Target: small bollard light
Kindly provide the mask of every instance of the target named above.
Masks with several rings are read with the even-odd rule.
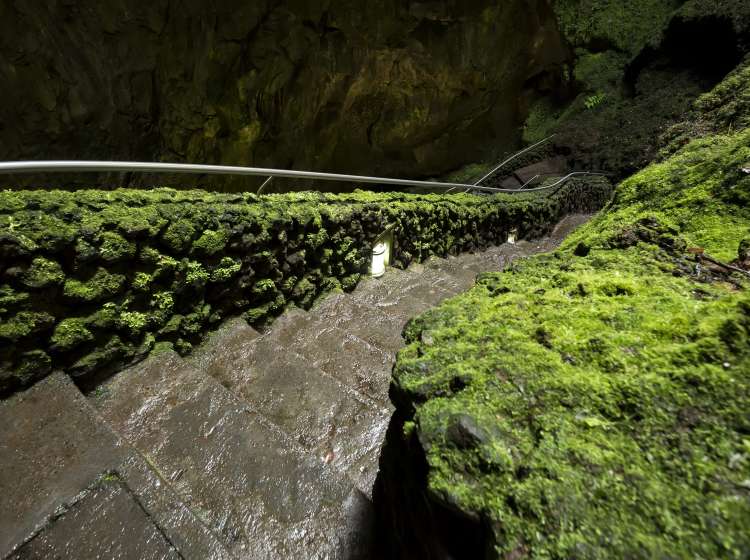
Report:
[[[371,277],[378,278],[384,275],[386,266],[386,261],[388,250],[387,244],[383,241],[381,241],[374,246],[372,254]]]
[[[377,238],[372,250],[371,275],[374,279],[385,275],[386,267],[390,265],[392,248],[394,244],[394,238],[392,228],[389,228]]]

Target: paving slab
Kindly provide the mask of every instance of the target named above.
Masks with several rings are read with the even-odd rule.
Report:
[[[261,335],[247,323],[243,318],[237,317],[224,322],[215,332],[211,333],[205,342],[197,348],[186,360],[196,369],[217,378],[219,372],[231,369],[238,355],[241,355],[251,342]]]
[[[366,558],[371,545],[371,502],[331,465],[310,454],[251,407],[210,377],[195,370],[173,353],[165,353],[121,373],[104,386],[94,403],[108,423],[145,456],[234,556],[245,558]]]
[[[0,437],[0,493],[3,497],[0,506],[0,558],[34,531],[57,508],[70,500],[89,485],[99,474],[122,461],[127,455],[127,450],[117,444],[116,438],[110,431],[92,421],[87,404],[78,390],[64,373],[55,373],[26,391],[0,403],[0,424],[3,428]]]
[[[359,393],[368,397],[383,407],[392,411],[391,404],[388,398],[388,392],[395,356],[394,352],[387,352],[364,340],[335,326],[324,326],[314,322],[310,327],[301,332],[294,348],[300,355],[309,360],[313,365]]]
[[[403,344],[401,333],[408,319],[404,314],[389,314],[384,310],[372,305],[354,300],[346,294],[336,294],[329,297],[313,310],[316,328],[324,328],[328,326],[335,326],[347,333],[366,341],[384,351],[389,352],[396,352]]]
[[[91,488],[84,491],[76,501],[67,505],[41,530],[10,557],[16,559],[87,558],[117,558],[147,560],[166,560],[184,558],[156,525],[129,490],[114,474],[101,479]]]
[[[0,404],[0,486],[0,557],[4,558],[15,550],[19,557],[114,557],[110,551],[122,550],[121,558],[158,557],[164,552],[163,542],[149,537],[155,527],[182,556],[222,560],[229,557],[226,551],[207,529],[148,466],[143,459],[104,424],[74,384],[63,373],[56,373],[27,390]],[[95,492],[98,497],[79,504],[105,476],[119,482],[143,511],[143,516],[134,519],[138,543],[124,543],[121,525],[126,519],[110,517],[112,524],[97,524],[97,540],[88,540],[85,534],[96,522],[87,509],[96,508],[112,513],[109,504],[119,504],[123,497]],[[101,553],[86,555],[56,553],[66,547],[76,551],[73,542],[85,549],[99,545]],[[130,556],[126,551],[136,551],[140,555]],[[63,512],[66,519],[55,521]]]
[[[316,367],[310,359],[297,354],[295,350],[310,340],[301,337],[294,348],[276,347],[274,341],[262,337],[256,340],[240,379],[235,375],[231,390],[242,396],[248,403],[320,460],[349,475],[362,491],[369,496],[372,490],[373,470],[377,471],[377,461],[369,468],[362,468],[361,459],[374,449],[379,449],[382,444],[391,414],[383,405],[352,389]]]
[[[428,260],[424,265],[427,272],[435,270],[441,273],[450,275],[455,283],[464,291],[469,289],[474,285],[477,273],[476,271],[467,266],[468,259],[472,255],[463,255],[461,256],[451,256],[444,259],[434,257]]]

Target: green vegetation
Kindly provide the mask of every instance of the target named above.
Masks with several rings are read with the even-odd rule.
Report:
[[[62,283],[65,278],[64,272],[57,262],[42,257],[38,257],[33,260],[23,276],[23,284],[30,288],[43,288]]]
[[[675,10],[682,2],[678,0],[633,0],[626,2],[615,0],[556,0],[555,7],[563,32],[575,46],[585,46],[598,41],[611,47],[615,50],[634,56],[646,45],[657,41],[661,32]]]
[[[398,267],[437,254],[455,253],[505,241],[508,231],[517,227],[524,236],[540,236],[568,210],[600,207],[611,194],[611,186],[603,180],[576,181],[550,197],[530,195],[491,197],[356,193],[343,195],[308,193],[269,196],[212,194],[202,191],[39,191],[0,192],[0,340],[0,393],[16,390],[57,367],[83,379],[97,372],[116,368],[147,353],[155,344],[168,343],[183,354],[224,318],[240,315],[253,324],[264,324],[291,303],[307,309],[323,291],[353,289],[367,269],[372,242],[391,225],[397,240],[393,261]]]
[[[656,158],[666,144],[661,138],[667,129],[672,139],[662,156],[669,155],[695,136],[694,132],[709,122],[743,119],[743,106],[747,105],[747,93],[726,80],[723,87],[736,90],[736,98],[721,96],[727,103],[722,116],[694,123],[686,121],[680,127],[670,129],[689,109],[694,100],[721,77],[715,73],[744,52],[750,27],[750,4],[737,0],[638,0],[627,2],[612,0],[558,0],[553,4],[561,29],[575,56],[559,68],[557,78],[565,85],[561,89],[567,96],[540,91],[538,97],[531,99],[523,133],[524,142],[532,143],[555,133],[554,145],[580,167],[607,171],[620,180],[643,168]],[[723,45],[722,51],[714,53],[716,60],[707,63],[692,38],[700,35],[707,46]],[[705,28],[705,34],[695,30]]]
[[[682,146],[668,159],[650,166],[622,183],[608,209],[571,236],[557,252],[513,264],[503,273],[483,275],[475,288],[412,321],[405,330],[409,345],[398,356],[392,392],[403,418],[402,445],[427,460],[429,500],[489,526],[489,544],[500,558],[746,558],[750,550],[750,340],[750,278],[698,257],[702,253],[723,262],[742,261],[750,233],[750,176],[740,169],[750,158],[750,129],[732,130],[736,117],[723,121],[711,115],[725,107],[737,89],[748,88],[746,67],[695,103],[695,113],[712,122],[709,133]]]
[[[53,347],[59,351],[68,351],[83,343],[93,340],[93,335],[86,325],[86,321],[79,318],[71,318],[62,320],[55,328],[51,340]]]

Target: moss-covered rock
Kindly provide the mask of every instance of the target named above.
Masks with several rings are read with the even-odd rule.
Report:
[[[124,289],[126,278],[123,274],[110,273],[105,268],[99,268],[93,275],[86,279],[82,280],[75,278],[68,278],[64,285],[63,293],[65,297],[75,302],[88,303],[98,302],[113,297],[119,293]]]
[[[202,255],[215,255],[221,253],[224,249],[226,245],[228,236],[226,231],[205,230],[198,239],[196,239],[192,246],[195,253]]]
[[[135,255],[136,251],[135,243],[127,240],[117,233],[108,231],[101,234],[101,244],[99,248],[99,254],[104,261],[108,263],[116,263],[132,259]]]
[[[391,390],[397,409],[381,471],[387,528],[395,536],[394,550],[424,551],[431,537],[452,557],[535,558],[744,558],[750,551],[748,484],[750,472],[750,337],[750,278],[709,261],[730,262],[750,230],[750,206],[726,192],[745,191],[745,178],[737,170],[750,155],[750,128],[691,141],[663,163],[654,164],[622,183],[608,209],[572,235],[557,252],[513,264],[505,272],[481,276],[475,288],[410,322],[405,331],[408,343],[397,358]],[[468,547],[465,540],[439,529],[452,524],[477,539]]]
[[[87,327],[87,321],[81,318],[69,318],[63,320],[57,324],[51,338],[52,348],[57,351],[68,351],[86,342],[93,340],[93,335]]]
[[[59,263],[43,257],[37,257],[32,262],[28,269],[22,274],[22,283],[29,288],[45,288],[62,284],[65,279],[65,275]]]
[[[54,325],[55,319],[51,314],[43,312],[25,311],[21,311],[3,320],[0,324],[0,339],[4,339],[11,342],[16,342],[31,335],[47,330]]]
[[[748,51],[750,11],[746,2],[731,0],[640,0],[629,2],[602,0],[557,0],[553,5],[562,29],[574,53],[570,66],[558,70],[557,87],[529,91],[528,117],[524,129],[524,138],[529,144],[555,133],[550,151],[566,158],[568,165],[607,171],[620,180],[649,164],[667,144],[671,153],[701,132],[709,121],[723,127],[730,121],[741,127],[747,95],[741,76],[723,81],[723,85],[701,99],[702,111],[717,113],[706,118],[691,117],[664,136],[665,131],[682,120],[693,101],[723,79],[741,60]],[[537,161],[547,156],[539,154]]]

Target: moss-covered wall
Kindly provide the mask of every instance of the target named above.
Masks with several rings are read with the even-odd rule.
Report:
[[[750,285],[750,141],[749,112],[750,60],[696,102],[666,152],[666,161],[653,164],[618,185],[613,202],[590,222],[572,234],[556,252],[513,263],[504,272],[482,275],[475,288],[414,319],[404,330],[408,344],[397,358],[390,393],[397,410],[388,434],[377,495],[385,533],[392,536],[392,558],[747,558],[750,553]]]
[[[573,182],[550,197],[529,195],[486,197],[356,193],[349,195],[304,194],[263,196],[209,194],[203,191],[42,191],[1,192],[0,201],[0,393],[30,384],[55,368],[62,368],[81,381],[146,354],[159,341],[171,341],[180,352],[186,352],[209,328],[228,316],[242,314],[252,324],[261,324],[290,304],[307,308],[320,293],[334,289],[351,290],[369,267],[369,254],[376,237],[391,226],[395,230],[394,262],[398,267],[430,256],[469,251],[505,240],[510,229],[517,228],[522,236],[540,236],[567,211],[598,208],[610,194],[606,179]]]

